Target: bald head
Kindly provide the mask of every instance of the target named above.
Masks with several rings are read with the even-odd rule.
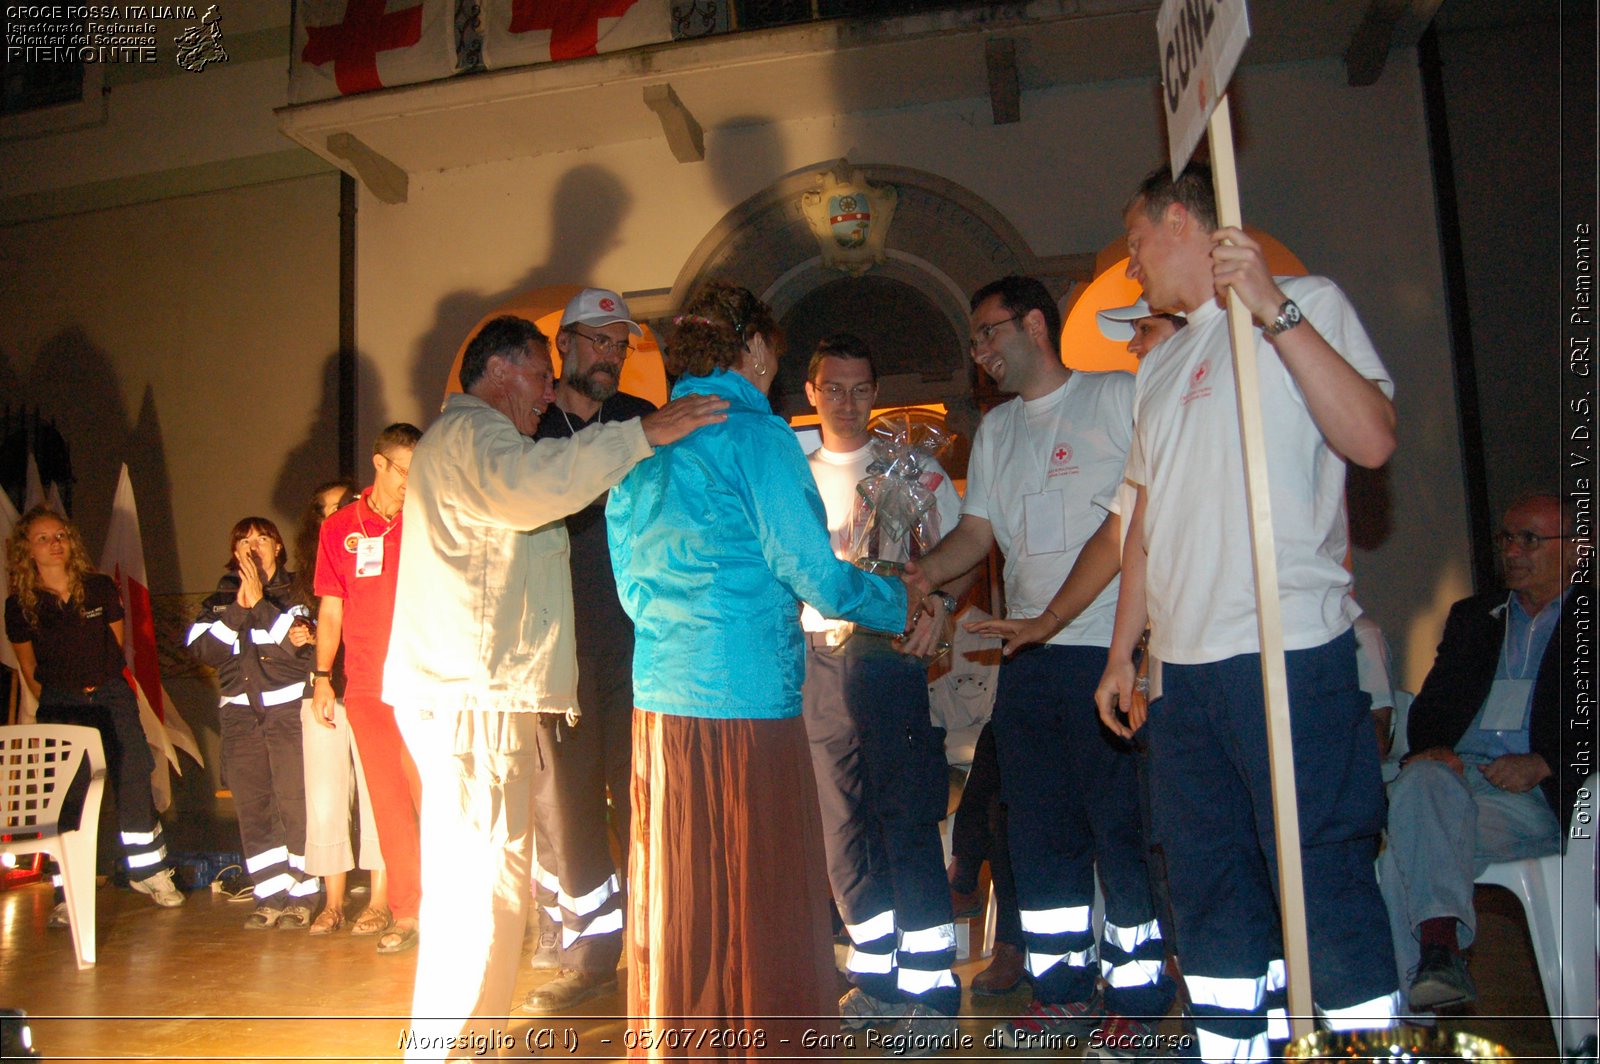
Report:
[[[1567,537],[1571,530],[1565,526],[1559,497],[1551,494],[1530,494],[1519,499],[1506,511],[1497,539],[1505,586],[1516,595],[1523,609],[1532,616],[1563,592],[1568,574],[1576,567],[1578,541]]]

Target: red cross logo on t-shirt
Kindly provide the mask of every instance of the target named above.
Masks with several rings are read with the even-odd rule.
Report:
[[[604,17],[621,17],[637,0],[512,0],[509,33],[520,33],[551,30],[550,55],[552,61],[595,55],[598,41],[598,20]]]
[[[1198,386],[1205,380],[1209,373],[1209,360],[1202,360],[1193,372],[1191,378],[1191,387]]]
[[[385,12],[387,0],[348,0],[343,23],[329,26],[307,26],[307,41],[301,57],[303,62],[314,66],[333,61],[336,84],[341,94],[359,93],[383,87],[376,66],[379,52],[409,47],[418,43],[421,35],[422,4],[392,12]]]

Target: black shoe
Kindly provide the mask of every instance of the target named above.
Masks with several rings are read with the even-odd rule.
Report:
[[[549,916],[541,906],[538,915],[538,929],[536,945],[530,963],[531,968],[535,970],[558,970],[561,966],[560,942],[562,927]]]
[[[1476,990],[1461,953],[1442,945],[1424,945],[1408,997],[1411,1009],[1422,1011],[1467,1004],[1476,999]]]

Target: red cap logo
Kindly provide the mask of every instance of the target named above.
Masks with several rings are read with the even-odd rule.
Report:
[[[607,312],[613,312],[616,308],[616,302],[609,298],[601,298],[598,303],[600,309]]]

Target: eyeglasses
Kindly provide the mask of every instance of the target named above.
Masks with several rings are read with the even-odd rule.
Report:
[[[1541,535],[1525,530],[1519,531],[1501,530],[1494,535],[1493,541],[1497,548],[1504,552],[1514,545],[1524,552],[1535,550],[1541,543],[1550,540],[1563,540],[1571,537],[1565,534],[1555,535]]]
[[[870,401],[876,388],[876,383],[861,383],[847,389],[837,384],[827,384],[815,385],[816,389],[824,401],[831,403],[841,403],[847,398],[859,402]]]
[[[409,479],[409,470],[408,466],[402,466],[386,455],[384,455],[384,461],[389,468],[398,472],[403,480]]]
[[[69,535],[67,531],[63,530],[54,533],[44,533],[31,537],[32,542],[36,545],[41,547],[50,545],[56,543],[63,543],[69,540]]]
[[[603,335],[592,335],[580,331],[575,326],[569,327],[569,331],[587,341],[603,356],[608,357],[615,355],[622,358],[626,358],[636,349],[626,340],[616,340]]]
[[[976,351],[979,347],[988,345],[992,340],[994,332],[1004,325],[1018,321],[1024,315],[1013,315],[1002,320],[977,327],[974,331],[969,342],[970,349]]]

